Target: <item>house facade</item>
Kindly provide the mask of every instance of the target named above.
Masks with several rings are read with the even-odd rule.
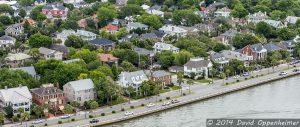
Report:
[[[154,82],[160,83],[160,85],[164,86],[172,84],[172,82],[171,73],[167,72],[163,70],[151,71],[153,70],[146,70],[144,71],[148,78],[150,80]]]
[[[154,52],[155,52],[170,51],[174,53],[178,53],[179,52],[179,48],[176,47],[170,44],[167,44],[162,42],[158,42],[154,44],[156,45],[153,46]]]
[[[149,26],[138,22],[131,22],[133,23],[128,23],[127,26],[127,30],[129,31],[138,29],[143,30],[148,30]]]
[[[225,65],[229,65],[229,59],[224,56],[223,54],[219,53],[212,53],[210,56],[210,58],[213,62],[218,64],[218,70],[220,71],[224,71],[224,69]]]
[[[65,7],[61,4],[47,4],[49,5],[45,5],[42,9],[42,13],[46,15],[48,19],[49,18],[63,18],[67,17],[68,12],[68,8]]]
[[[27,86],[20,86],[18,87],[13,88],[9,88],[1,89],[0,92],[0,107],[2,108],[10,106],[12,107],[13,111],[14,114],[18,114],[18,111],[16,111],[20,108],[23,108],[25,112],[31,113],[30,112],[30,107],[32,103],[32,96]]]
[[[231,15],[230,14],[231,10],[229,8],[225,7],[224,7],[220,9],[218,9],[218,10],[214,12],[214,16],[216,17],[220,17],[221,16],[227,18]]]
[[[121,74],[119,76],[118,84],[122,87],[126,88],[130,86],[132,86],[137,93],[139,87],[142,83],[143,81],[147,81],[149,80],[147,76],[144,72],[143,70],[138,70],[140,71],[128,72],[121,72]]]
[[[23,53],[19,53],[13,54],[9,53],[7,57],[5,59],[6,64],[13,68],[19,67],[23,65],[26,61],[30,61],[32,57],[28,55]]]
[[[174,36],[175,35],[179,37],[183,37],[186,36],[188,31],[182,28],[172,25],[164,25],[163,27],[158,30],[160,30],[164,32],[165,34]]]
[[[18,24],[14,24],[9,26],[5,29],[5,35],[7,35],[11,36],[16,37],[20,36],[24,34],[24,29],[23,25],[20,24],[20,23],[16,23]]]
[[[118,65],[118,60],[120,59],[115,57],[111,54],[106,54],[102,53],[100,54],[101,53],[97,54],[97,56],[100,60],[102,63],[103,65],[105,63],[111,66],[114,65],[112,64]]]
[[[114,49],[115,49],[116,43],[113,41],[103,38],[97,38],[88,42],[95,46],[99,49],[101,49],[105,51],[110,51]]]
[[[255,60],[261,60],[266,58],[267,54],[267,49],[265,49],[263,45],[259,43],[258,44],[250,45],[248,45],[241,49],[241,53],[244,54],[248,56],[248,60],[250,61]]]
[[[64,94],[67,102],[71,102],[75,101],[83,105],[85,101],[93,100],[97,97],[96,90],[94,88],[94,84],[92,80],[90,79],[84,79],[82,80],[73,81],[66,83],[63,87]]]
[[[40,47],[39,50],[39,52],[43,58],[47,60],[48,59],[53,59],[62,60],[63,57],[63,53],[58,51],[42,47]]]
[[[5,47],[3,48],[8,47],[15,44],[16,40],[16,39],[10,36],[4,35],[0,37],[0,47]]]
[[[56,87],[55,88],[53,84],[45,84],[40,88],[38,88],[31,90],[33,99],[33,102],[36,103],[41,106],[50,105],[52,109],[61,110],[63,110],[65,102],[64,94],[63,91]]]
[[[191,77],[189,78],[194,78],[196,79],[200,77],[207,78],[208,78],[209,70],[213,65],[212,64],[210,60],[204,60],[203,58],[199,58],[197,57],[195,58],[191,58],[190,61],[189,61],[185,64],[184,65],[184,75]]]

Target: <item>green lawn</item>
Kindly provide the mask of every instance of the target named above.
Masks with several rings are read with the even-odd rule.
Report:
[[[181,86],[173,85],[175,86],[169,87],[173,90],[176,90],[181,89]]]
[[[163,93],[171,91],[170,89],[161,89],[160,92],[160,94]]]
[[[201,79],[199,80],[193,80],[194,82],[203,83],[208,83],[212,80],[205,79]]]

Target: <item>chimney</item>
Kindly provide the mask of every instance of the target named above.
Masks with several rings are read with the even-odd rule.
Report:
[[[5,90],[7,90],[7,86],[5,86]]]
[[[20,89],[22,86],[20,83],[19,85]]]

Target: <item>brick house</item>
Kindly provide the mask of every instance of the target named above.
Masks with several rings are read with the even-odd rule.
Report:
[[[171,73],[167,72],[163,70],[152,71],[150,70],[145,70],[145,74],[148,76],[149,80],[151,80],[155,82],[159,82],[163,85],[161,86],[170,85],[172,82]]]
[[[119,58],[115,57],[111,54],[102,54],[104,53],[100,54],[101,53],[97,54],[97,56],[102,63],[103,65],[105,63],[109,65],[110,66],[114,65],[113,64],[117,65],[118,63]]]
[[[54,109],[58,109],[62,110],[65,103],[65,99],[63,91],[58,88],[54,87],[53,84],[47,84],[45,85],[44,85],[40,88],[38,88],[31,90],[33,99],[33,102],[36,103],[41,106],[46,106],[44,105],[48,104]]]
[[[61,17],[66,17],[68,13],[68,8],[67,8],[60,4],[51,4],[44,6],[42,9],[42,13],[46,15],[48,17],[46,18]]]
[[[248,57],[248,59],[249,61],[254,60],[260,60],[266,58],[267,54],[267,49],[265,49],[263,45],[259,43],[258,44],[250,45],[248,45],[241,49],[241,53],[247,55]]]

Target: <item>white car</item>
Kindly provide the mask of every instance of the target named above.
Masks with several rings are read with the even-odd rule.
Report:
[[[43,123],[45,121],[42,119],[38,119],[34,121],[33,120],[32,124],[36,124]]]
[[[133,115],[135,113],[131,112],[127,111],[129,112],[125,112],[125,116]]]
[[[60,117],[62,119],[66,119],[71,117],[71,115],[70,114],[66,114]]]
[[[162,106],[166,106],[171,104],[171,102],[164,102]]]
[[[149,103],[148,105],[147,103],[147,107],[154,107],[156,105],[153,103]]]
[[[249,73],[248,72],[244,72],[243,75],[243,76],[247,77],[245,76],[249,76]]]
[[[239,77],[241,76],[237,75],[232,78],[236,79],[241,78]]]
[[[279,75],[287,75],[287,72],[280,72]]]

